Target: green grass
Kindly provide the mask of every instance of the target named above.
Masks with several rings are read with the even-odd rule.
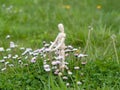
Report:
[[[22,66],[18,65],[17,61],[9,60],[16,66],[12,67],[8,67],[5,71],[0,71],[0,89],[3,90],[84,90],[82,89],[89,90],[120,90],[120,64],[117,62],[120,62],[119,57],[120,59],[120,15],[119,0],[61,0],[47,0],[49,1],[43,0],[0,0],[0,47],[8,48],[10,40],[13,41],[20,46],[17,47],[29,47],[35,50],[42,47],[42,41],[46,41],[49,42],[54,40],[58,32],[57,27],[58,23],[63,23],[65,27],[65,33],[67,34],[66,43],[67,45],[71,45],[75,47],[81,47],[81,53],[83,52],[86,46],[86,43],[88,39],[88,26],[92,26],[94,31],[91,31],[90,39],[88,43],[88,46],[86,50],[86,54],[88,54],[88,57],[84,59],[88,62],[85,66],[82,66],[78,63],[80,65],[81,69],[77,72],[73,70],[74,74],[73,76],[69,76],[70,80],[67,81],[71,83],[70,87],[66,87],[65,83],[60,77],[52,75],[52,72],[48,73],[43,70],[42,61],[40,58],[35,64],[30,63],[29,60],[23,62],[30,64],[27,66]],[[71,68],[72,70],[72,66],[77,64],[75,62],[80,62],[75,60],[72,56],[69,60]],[[16,49],[11,52],[13,55],[18,54],[20,55],[22,53]],[[79,80],[83,83],[78,87],[74,80]],[[114,43],[111,37],[114,33],[116,37]],[[11,35],[11,38],[8,40],[5,39],[6,35]],[[4,66],[3,63],[0,63],[0,70]],[[96,9],[99,4],[101,7],[100,9]],[[2,59],[2,55],[0,51],[0,60]],[[70,7],[71,8],[67,8],[67,6]],[[115,42],[115,47],[113,46]],[[8,53],[3,54],[7,55]],[[11,6],[12,4],[12,8],[10,8]]]

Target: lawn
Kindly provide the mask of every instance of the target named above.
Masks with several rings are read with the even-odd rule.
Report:
[[[119,0],[59,0],[0,0],[0,90],[119,90],[120,88],[120,29],[120,11]],[[59,23],[63,23],[65,28],[66,38],[65,42],[67,46],[72,46],[78,49],[76,52],[69,52],[70,56],[66,57],[66,62],[68,62],[68,65],[72,74],[67,73],[67,71],[62,72],[62,75],[55,75],[52,70],[48,72],[45,71],[43,66],[44,60],[40,55],[37,56],[37,60],[33,63],[31,61],[32,55],[28,54],[22,55],[25,50],[28,49],[32,51],[39,49],[43,47],[43,41],[46,41],[47,44],[54,40],[59,32],[57,26]],[[83,53],[89,56],[82,58],[78,58],[73,55],[76,53],[81,54]],[[79,70],[75,70],[75,66],[79,66]],[[10,47],[10,43],[14,43],[15,45],[11,46]],[[86,62],[85,64],[82,62]]]

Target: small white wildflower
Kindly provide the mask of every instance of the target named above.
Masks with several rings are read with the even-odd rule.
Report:
[[[55,65],[57,64],[56,61],[51,61],[53,62],[50,64]]]
[[[79,81],[78,80],[77,85],[81,85],[83,83]]]
[[[66,86],[69,86],[71,84],[67,83],[66,82]]]
[[[1,63],[5,62],[4,58],[3,60],[0,60]]]
[[[65,80],[67,80],[69,78],[66,76],[61,77]]]
[[[65,55],[66,57],[70,55],[68,54],[67,52]]]
[[[0,47],[0,52],[3,52],[4,50],[4,48],[2,47]]]
[[[30,48],[26,48],[27,51],[32,51],[32,49]]]
[[[74,47],[73,51],[77,51],[79,49],[75,48]]]
[[[15,43],[11,41],[10,44],[10,48],[14,48],[18,46],[16,45],[15,44]]]
[[[33,55],[33,52],[29,52],[29,55]]]
[[[17,62],[22,65],[24,63],[20,60]]]
[[[59,60],[63,58],[63,56],[59,56],[54,58],[57,60]]]
[[[78,54],[74,54],[75,57],[78,57]]]
[[[18,55],[16,53],[15,57],[18,58]]]
[[[47,60],[43,60],[46,62],[47,62]]]
[[[10,48],[15,48],[15,46],[14,42],[10,42]]]
[[[72,49],[74,48],[70,45],[68,45],[67,48]]]
[[[59,73],[59,69],[56,69],[54,73],[55,74],[57,75]]]
[[[46,44],[46,41],[41,42],[44,44],[42,45]]]
[[[36,61],[36,57],[34,57],[31,59],[31,63],[35,63]]]
[[[48,52],[51,50],[47,48],[43,51]]]
[[[17,53],[16,55],[11,58],[15,59],[19,57],[18,56]]]
[[[38,50],[40,54],[41,53],[42,53],[45,48],[44,47]]]
[[[76,70],[80,69],[81,68],[77,66],[73,68],[75,69]]]
[[[40,55],[43,56],[45,54],[41,53]]]
[[[6,63],[5,61],[5,65],[9,64],[8,60]]]
[[[32,51],[32,49],[30,48],[26,48],[26,50],[21,54],[23,55],[27,54],[27,53]]]
[[[68,67],[68,66],[65,65],[66,70],[70,69]]]
[[[7,48],[6,51],[11,51],[11,48]]]
[[[60,61],[56,60],[56,63],[58,64],[62,63]]]
[[[44,43],[44,47],[49,47],[50,45],[46,43],[45,45]]]
[[[57,69],[57,66],[53,66],[52,69]]]
[[[72,52],[74,50],[66,49],[65,52]]]
[[[14,65],[13,64],[9,64],[9,67],[14,67]]]
[[[11,58],[16,59],[16,57],[14,56]]]
[[[6,69],[7,68],[2,68],[1,71],[5,71]]]
[[[25,59],[28,59],[28,56],[26,56]]]
[[[43,63],[44,65],[48,63],[46,62],[45,60]]]
[[[51,67],[47,64],[45,65],[44,66],[45,69]]]
[[[51,40],[50,42],[51,46],[53,43]]]
[[[2,58],[6,59],[9,57],[5,56]]]
[[[46,57],[46,54],[43,54],[43,57]]]
[[[79,74],[82,76],[85,74],[83,73]]]
[[[41,49],[38,49],[32,52],[36,53],[39,53],[39,50]]]
[[[33,53],[34,56],[38,56],[40,54],[38,53]]]
[[[10,35],[8,35],[7,34],[6,39],[9,39],[10,37]]]
[[[44,69],[47,73],[48,72],[51,70],[49,65],[45,64],[47,65],[44,65]]]
[[[10,54],[8,54],[8,58],[11,58],[13,56]]]
[[[21,47],[20,50],[25,50],[25,48],[23,47]]]
[[[58,76],[62,76],[63,75],[61,71],[60,73],[59,71]]]
[[[69,73],[67,74],[72,75],[72,72],[70,71],[67,72]]]
[[[79,54],[78,57],[80,58],[88,56],[89,55],[83,54]]]
[[[21,60],[21,57],[18,57],[18,60]]]
[[[23,61],[19,60],[18,62],[21,63]]]
[[[85,61],[82,61],[81,64],[84,65],[88,62]]]
[[[47,72],[48,72],[52,69],[48,68],[44,70],[46,71]]]

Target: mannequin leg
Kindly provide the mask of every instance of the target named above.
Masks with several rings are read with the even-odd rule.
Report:
[[[63,57],[61,59],[61,63],[59,67],[61,71],[64,71],[65,65],[65,53],[64,49],[61,49],[59,55],[59,56]]]

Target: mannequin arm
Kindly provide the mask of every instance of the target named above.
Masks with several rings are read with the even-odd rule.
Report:
[[[49,46],[50,51],[56,43],[58,39],[58,35],[57,37],[50,47]]]
[[[59,44],[56,48],[51,51],[54,51],[56,50],[64,43],[65,39],[65,38],[62,38],[61,43],[59,43]]]

